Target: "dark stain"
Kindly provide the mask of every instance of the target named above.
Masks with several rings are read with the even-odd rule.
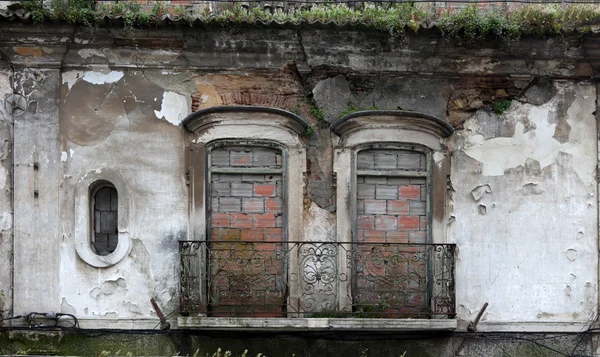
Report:
[[[113,130],[119,117],[125,114],[122,101],[112,88],[117,84],[96,85],[78,79],[69,92],[67,84],[62,85],[61,91],[60,112],[60,131],[64,135],[72,142],[82,146],[93,145],[103,141]]]

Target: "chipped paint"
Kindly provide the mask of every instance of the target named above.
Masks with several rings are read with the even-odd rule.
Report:
[[[106,58],[106,57],[103,52],[97,49],[82,49],[78,51],[78,55],[82,58],[85,59],[90,58],[95,56],[98,57]]]
[[[170,123],[174,125],[178,126],[189,113],[190,111],[187,98],[180,94],[173,92],[167,91],[163,93],[162,103],[160,111],[153,111],[158,119],[164,119]]]
[[[120,80],[124,75],[124,73],[120,71],[110,71],[109,73],[105,73],[92,71],[90,72],[86,72],[82,78],[85,81],[92,84],[100,85],[114,83]]]
[[[71,89],[75,83],[81,76],[83,72],[79,71],[67,71],[62,73],[62,84],[67,84],[69,90],[72,90]]]
[[[550,101],[538,107],[528,104],[514,105],[509,112],[505,114],[508,119],[517,121],[514,130],[514,135],[510,137],[499,137],[487,139],[482,134],[470,135],[464,145],[463,150],[467,155],[481,163],[483,176],[497,176],[504,175],[505,171],[524,165],[529,158],[538,161],[542,169],[558,161],[559,153],[566,153],[572,155],[572,167],[582,181],[587,185],[593,184],[596,163],[588,159],[590,154],[596,152],[596,143],[589,140],[581,140],[587,136],[587,132],[590,128],[595,126],[595,102],[586,99],[595,95],[595,88],[591,86],[575,86],[576,98],[567,111],[567,121],[571,128],[568,142],[562,143],[554,138],[557,128],[557,124],[551,122],[551,117],[555,112],[555,107],[565,89],[564,84],[558,88],[558,94]],[[471,118],[464,126],[470,130],[477,130],[477,124]],[[526,118],[529,124],[527,129],[521,118]]]

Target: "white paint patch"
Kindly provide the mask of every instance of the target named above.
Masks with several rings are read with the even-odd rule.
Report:
[[[61,154],[61,160],[62,162],[66,162],[68,158],[68,156],[67,152],[63,151]]]
[[[328,211],[319,207],[316,203],[312,202],[309,209],[305,214],[304,220],[306,223],[304,230],[304,241],[312,241],[316,240],[321,241],[336,241],[336,220],[335,215]]]
[[[6,185],[7,181],[7,170],[3,167],[0,166],[0,189],[4,189]]]
[[[547,103],[539,107],[528,104],[518,105],[508,113],[506,117],[527,118],[534,129],[526,132],[524,124],[520,121],[516,123],[514,137],[505,137],[493,138],[486,140],[484,136],[479,134],[468,136],[463,149],[466,154],[482,164],[482,172],[484,176],[499,176],[504,175],[505,170],[523,166],[528,158],[538,161],[542,169],[556,162],[560,152],[572,154],[572,167],[582,181],[589,186],[594,182],[595,163],[589,158],[594,156],[596,151],[596,144],[594,140],[588,140],[590,131],[595,132],[595,119],[593,113],[595,109],[594,100],[585,100],[586,96],[590,96],[589,92],[594,91],[593,87],[587,86],[573,86],[577,93],[576,98],[567,111],[567,121],[571,128],[568,142],[562,144],[553,137],[556,129],[556,124],[549,122],[550,115],[554,112],[560,98],[560,93]],[[468,127],[475,129],[475,125],[471,122]]]
[[[158,119],[165,119],[170,123],[174,125],[178,126],[189,113],[188,102],[186,97],[180,94],[173,92],[168,91],[163,93],[163,97],[160,111],[153,111]]]
[[[62,73],[62,84],[67,84],[69,91],[75,83],[80,77],[82,73],[83,72],[77,71],[68,71]]]
[[[73,149],[69,149],[70,157],[72,158],[74,155],[74,150]]]
[[[107,57],[100,51],[96,49],[82,49],[78,51],[78,54],[81,58],[86,59],[95,56],[105,58]]]
[[[116,82],[120,80],[124,76],[123,72],[119,71],[110,71],[109,73],[105,73],[92,71],[90,72],[86,72],[82,79],[87,82],[92,84],[99,85],[108,84]]]

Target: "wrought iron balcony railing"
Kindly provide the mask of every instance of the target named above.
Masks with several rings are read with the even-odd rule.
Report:
[[[448,244],[302,242],[198,241],[180,241],[181,270],[180,283],[180,309],[182,313],[199,313],[217,317],[349,317],[414,318],[453,318],[455,314],[454,254],[456,245]]]

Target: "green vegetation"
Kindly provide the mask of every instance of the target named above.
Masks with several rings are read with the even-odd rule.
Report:
[[[309,109],[310,115],[316,119],[320,122],[324,122],[325,120],[324,113],[322,109],[318,107],[315,103],[311,103]]]
[[[346,109],[339,114],[338,118],[357,112],[365,110],[378,110],[377,106],[372,106],[368,108],[360,108],[356,106],[356,104],[350,101],[347,105],[348,105]]]
[[[510,108],[512,101],[510,100],[501,100],[499,101],[495,101],[492,105],[492,111],[498,115],[500,115]]]
[[[436,23],[443,34],[469,43],[491,37],[509,41],[514,41],[525,35],[552,35],[570,31],[589,32],[592,24],[600,22],[600,5],[592,4],[528,4],[509,10],[502,8],[479,9],[476,5],[459,10],[448,11],[438,14],[432,4],[392,3],[364,3],[359,6],[350,7],[345,4],[323,4],[302,8],[294,8],[285,11],[278,9],[272,12],[256,5],[245,7],[238,3],[232,4],[214,14],[208,7],[194,9],[159,1],[142,4],[135,2],[105,2],[95,6],[92,0],[25,0],[21,2],[37,23],[48,21],[63,21],[71,24],[88,25],[97,24],[109,19],[121,18],[126,28],[132,28],[156,25],[166,14],[179,23],[192,25],[196,18],[206,25],[215,24],[223,26],[253,26],[262,27],[271,22],[289,22],[298,25],[308,23],[333,21],[353,27],[386,32],[396,36],[403,36],[408,30],[417,31],[422,27],[429,27]]]
[[[310,126],[308,126],[308,127],[305,131],[304,135],[308,137],[309,137],[313,136],[315,132],[313,128]]]

